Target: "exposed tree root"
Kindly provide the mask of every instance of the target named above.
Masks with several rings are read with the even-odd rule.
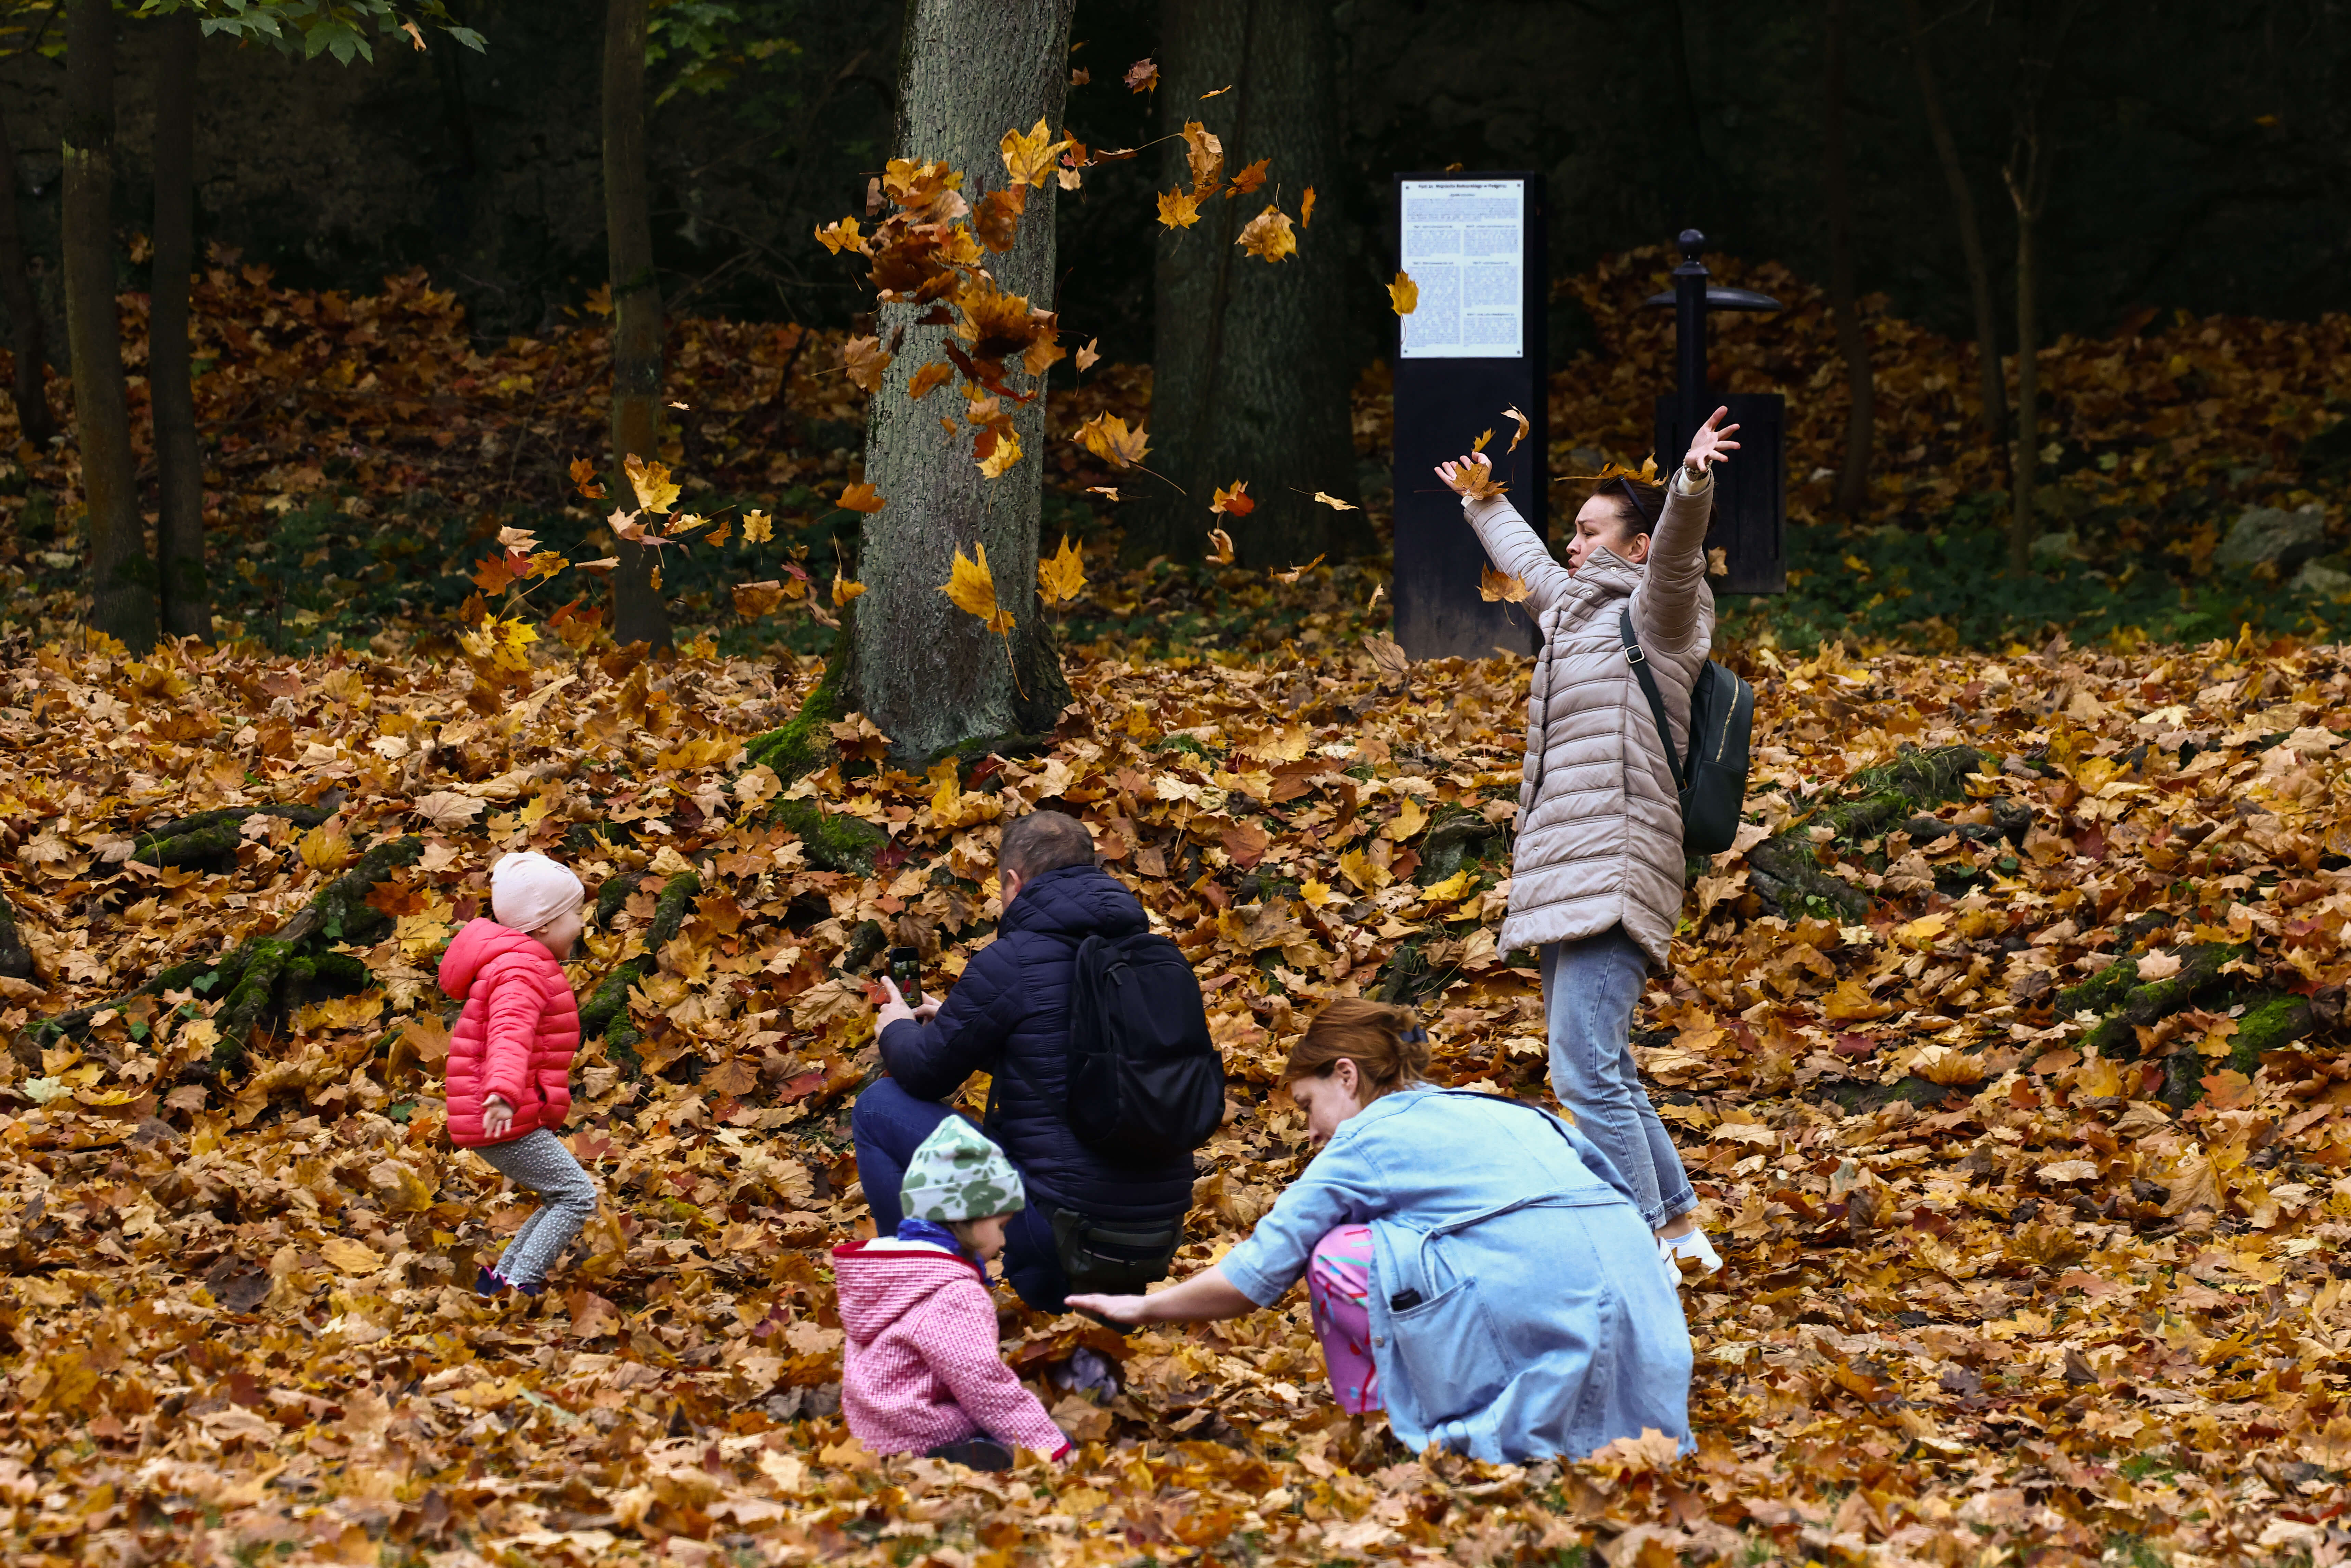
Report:
[[[1926,753],[1906,748],[1894,763],[1854,775],[1840,796],[1796,825],[1747,852],[1750,884],[1768,911],[1793,920],[1808,914],[1829,914],[1855,924],[1866,916],[1874,902],[1869,893],[1823,867],[1810,830],[1823,824],[1834,830],[1834,842],[1851,847],[1880,836],[1917,814],[1960,794],[1967,774],[1981,770],[1986,758],[1972,747],[1949,747]],[[1919,822],[1918,832],[1950,831],[1950,824]]]
[[[643,938],[643,951],[618,964],[579,1008],[582,1041],[602,1037],[612,1061],[632,1079],[641,1073],[642,1061],[635,1049],[643,1037],[628,1014],[628,992],[657,969],[661,948],[675,937],[684,922],[692,900],[701,890],[701,877],[694,872],[684,872],[668,878],[657,898],[653,920]],[[600,894],[598,910],[600,923],[607,920],[639,882],[632,878],[613,896],[610,883]]]
[[[333,815],[334,807],[296,804],[215,809],[175,820],[135,838],[131,858],[145,864],[180,866],[233,861],[243,841],[242,823],[256,815],[280,817],[306,829],[317,827]]]
[[[240,1067],[248,1043],[266,1024],[297,1005],[363,988],[370,973],[357,958],[331,950],[335,945],[374,941],[391,924],[390,918],[365,903],[371,888],[422,854],[423,840],[407,836],[378,842],[367,849],[350,867],[326,883],[301,910],[273,933],[248,937],[229,953],[210,961],[191,961],[169,967],[118,998],[37,1022],[18,1035],[11,1050],[26,1066],[38,1066],[41,1051],[62,1038],[81,1038],[97,1014],[139,997],[185,989],[225,998],[214,1019],[220,1034],[210,1065],[215,1071],[233,1072]]]

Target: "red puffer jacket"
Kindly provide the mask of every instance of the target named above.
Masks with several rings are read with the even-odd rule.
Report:
[[[447,1125],[452,1143],[462,1147],[512,1141],[539,1127],[560,1128],[570,1104],[569,1071],[580,1038],[577,1002],[560,966],[544,946],[529,936],[484,917],[470,921],[454,938],[439,967],[439,984],[449,996],[464,1003],[446,1060]],[[484,1102],[494,1092],[514,1107],[513,1124],[504,1138],[491,1139],[483,1134]]]

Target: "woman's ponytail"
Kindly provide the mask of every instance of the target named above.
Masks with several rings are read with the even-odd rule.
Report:
[[[1324,1008],[1292,1048],[1282,1072],[1284,1086],[1305,1079],[1327,1076],[1341,1060],[1353,1061],[1363,1081],[1364,1103],[1423,1081],[1430,1060],[1430,1045],[1416,1016],[1408,1009],[1360,999],[1342,999]]]

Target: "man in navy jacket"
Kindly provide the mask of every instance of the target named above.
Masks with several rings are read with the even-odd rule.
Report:
[[[880,1051],[888,1073],[860,1094],[851,1115],[860,1176],[878,1236],[893,1236],[902,1218],[899,1193],[906,1161],[950,1110],[946,1103],[975,1071],[992,1075],[987,1132],[1019,1170],[1029,1201],[1008,1226],[1004,1272],[1024,1301],[1038,1310],[1058,1312],[1070,1287],[1061,1261],[1063,1241],[1132,1257],[1156,1254],[1152,1237],[1179,1238],[1195,1174],[1190,1156],[1144,1166],[1115,1164],[1083,1145],[1067,1120],[1065,1087],[1074,958],[1079,943],[1091,935],[1113,939],[1147,930],[1147,916],[1128,888],[1095,866],[1092,839],[1082,822],[1059,812],[1040,810],[1005,824],[998,858],[1000,917],[995,939],[974,955],[947,998],[909,1009],[886,979],[891,999],[876,1014]]]

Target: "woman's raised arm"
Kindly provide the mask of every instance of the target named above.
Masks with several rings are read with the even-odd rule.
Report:
[[[1521,580],[1528,590],[1527,607],[1537,616],[1548,610],[1566,590],[1573,579],[1490,479],[1490,462],[1482,455],[1468,455],[1436,468],[1437,476],[1464,498],[1464,513],[1498,571]]]
[[[1706,577],[1705,543],[1715,497],[1710,465],[1726,460],[1740,444],[1730,438],[1740,427],[1721,424],[1729,412],[1719,406],[1694,436],[1686,457],[1667,485],[1664,509],[1655,531],[1635,624],[1643,643],[1662,652],[1686,648],[1696,633],[1698,589]]]

